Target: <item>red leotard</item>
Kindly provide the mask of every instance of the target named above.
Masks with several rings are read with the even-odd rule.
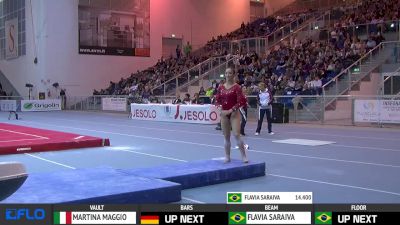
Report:
[[[231,109],[235,111],[236,110],[243,106],[247,106],[247,100],[242,91],[240,85],[236,84],[231,87],[232,88],[226,89],[224,85],[219,85],[217,92],[216,99],[216,104],[222,106],[222,110],[229,110]]]

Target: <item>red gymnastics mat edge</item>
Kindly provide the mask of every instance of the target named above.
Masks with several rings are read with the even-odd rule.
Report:
[[[13,154],[28,153],[35,152],[56,151],[60,150],[75,149],[83,148],[96,147],[110,146],[110,141],[108,139],[94,138],[96,139],[78,141],[74,142],[70,141],[52,143],[32,144],[26,144],[11,146],[0,146],[0,155]]]
[[[110,146],[110,140],[107,138],[101,138],[89,136],[83,136],[79,134],[56,131],[17,125],[5,123],[0,123],[0,155],[24,153],[34,152],[53,151],[82,148],[97,147]]]

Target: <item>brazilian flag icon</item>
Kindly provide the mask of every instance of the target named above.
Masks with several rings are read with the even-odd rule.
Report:
[[[332,224],[332,212],[315,212],[315,224]]]
[[[246,212],[229,212],[229,224],[246,224]]]
[[[240,193],[228,193],[228,194],[227,198],[228,196],[227,202],[230,203],[241,203],[242,201],[242,194]]]

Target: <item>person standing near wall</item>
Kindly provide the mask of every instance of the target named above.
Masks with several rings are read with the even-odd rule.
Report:
[[[179,59],[180,59],[181,55],[181,50],[180,45],[177,45],[176,50],[176,58]]]
[[[245,136],[245,128],[247,121],[247,113],[248,103],[245,103],[247,104],[239,109],[241,114],[241,123],[240,134],[243,136]],[[247,89],[244,85],[242,88],[242,91],[246,98],[247,98]]]
[[[189,57],[191,53],[192,49],[192,47],[190,43],[189,44],[189,40],[186,45],[184,47],[184,52],[186,57]]]
[[[66,108],[66,92],[65,94],[66,89],[61,89],[60,94],[61,102],[61,106],[62,110],[65,110]]]
[[[258,109],[259,114],[258,117],[258,124],[255,135],[258,136],[260,133],[263,121],[264,115],[265,114],[267,118],[268,128],[268,133],[273,136],[272,127],[272,115],[271,117],[272,109],[272,102],[273,98],[272,94],[266,87],[265,83],[260,82],[259,87],[259,94],[257,95]]]
[[[210,104],[214,104],[215,106],[216,102],[216,98],[214,94],[214,89],[213,91],[212,87],[210,87],[211,91],[210,92]],[[215,130],[222,130],[221,126],[221,122],[222,121],[218,122],[216,128],[215,126]],[[206,92],[209,93],[209,91]]]

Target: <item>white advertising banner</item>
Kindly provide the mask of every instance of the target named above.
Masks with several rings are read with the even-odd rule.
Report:
[[[206,124],[217,124],[220,120],[220,115],[219,111],[216,106],[212,105],[183,105],[161,104],[137,104],[131,103],[131,118],[138,120],[164,121],[173,122],[193,123]]]
[[[61,100],[59,99],[51,99],[47,100],[22,100],[21,103],[21,111],[54,111],[61,110]]]
[[[119,111],[127,111],[127,99],[125,98],[102,98],[102,110]]]
[[[5,21],[5,41],[6,59],[9,59],[18,57],[18,19],[16,18],[11,20]]]
[[[355,100],[354,114],[354,118],[355,122],[371,122],[392,123],[400,123],[400,100]]]
[[[15,100],[0,100],[0,111],[17,111],[17,101]]]

